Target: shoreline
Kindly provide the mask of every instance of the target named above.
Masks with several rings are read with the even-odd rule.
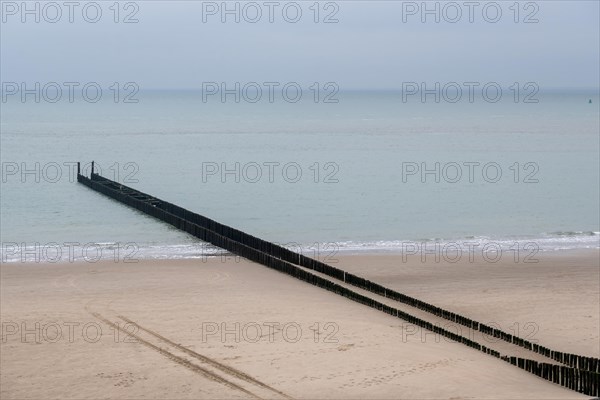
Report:
[[[520,246],[531,242],[509,242],[518,244],[516,248],[499,241],[489,241],[490,246],[486,248],[480,245],[467,244],[461,246],[459,242],[415,242],[407,242],[404,253],[400,247],[365,248],[361,249],[340,247],[334,242],[314,243],[318,245],[283,244],[283,246],[291,250],[326,263],[335,263],[339,258],[380,256],[403,257],[410,258],[415,255],[439,263],[452,264],[456,262],[482,260],[486,263],[493,263],[508,258],[528,259],[525,263],[535,263],[539,256],[550,257],[568,255],[587,254],[591,256],[600,251],[600,247],[591,247],[548,249]],[[23,247],[16,243],[5,244],[0,255],[0,264],[45,264],[115,262],[173,261],[178,260],[204,260],[232,256],[232,253],[207,243],[198,241],[198,243],[160,246],[145,246],[140,248],[137,243],[91,243],[62,246],[57,243],[42,245],[38,243],[34,246]],[[165,254],[164,250],[180,249],[184,247],[193,249],[194,253],[179,254],[175,253]]]

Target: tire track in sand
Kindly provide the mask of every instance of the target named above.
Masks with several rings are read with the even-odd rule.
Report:
[[[89,311],[94,317],[100,320],[114,329],[118,330],[131,337],[135,338],[141,344],[151,349],[156,351],[167,358],[204,377],[208,379],[219,383],[232,389],[240,391],[252,397],[252,398],[261,399],[261,398],[243,387],[220,376],[198,365],[191,362],[145,340],[137,334],[123,330],[119,325],[112,322],[97,312]]]
[[[187,354],[227,374],[234,376],[239,379],[276,393],[281,396],[288,399],[292,399],[293,398],[280,391],[264,383],[241,371],[235,368],[228,366],[208,357],[195,352],[181,345],[176,343],[153,331],[140,325],[139,324],[124,316],[118,314],[118,317],[126,322],[135,326],[139,329],[182,351]]]

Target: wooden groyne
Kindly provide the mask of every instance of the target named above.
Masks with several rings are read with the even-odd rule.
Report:
[[[404,320],[410,323],[498,358],[547,380],[584,394],[594,396],[600,396],[600,359],[556,351],[521,338],[401,293],[311,258],[246,233],[142,192],[95,174],[92,161],[92,171],[89,178],[80,174],[79,163],[77,181],[94,190],[167,223],[204,241],[247,259],[363,304]],[[307,270],[315,271],[353,286],[424,311],[542,355],[564,365],[544,363],[533,360],[504,355],[477,342],[373,299]]]

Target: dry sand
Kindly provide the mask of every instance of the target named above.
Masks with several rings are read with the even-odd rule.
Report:
[[[482,353],[424,331],[409,335],[406,322],[245,260],[202,260],[145,261],[137,263],[25,264],[1,264],[1,315],[3,335],[0,347],[0,394],[2,399],[147,398],[334,398],[545,399],[586,398]],[[513,262],[440,264],[388,255],[344,256],[334,265],[427,301],[483,322],[494,322],[509,333],[518,323],[521,337],[527,336],[526,322],[539,326],[532,338],[559,350],[594,356],[599,356],[599,306],[600,272],[598,251],[538,255],[539,264],[526,264]]]
[[[559,351],[591,356],[600,357],[600,254],[598,250],[572,251],[538,253],[531,259],[539,262],[523,262],[522,254],[518,262],[514,262],[514,254],[504,254],[497,263],[486,262],[482,257],[475,257],[471,263],[466,256],[459,263],[447,263],[441,258],[438,264],[432,256],[427,256],[425,264],[419,255],[404,257],[389,255],[339,257],[333,265],[424,301],[444,307],[449,310],[530,340],[536,340],[541,344]]]

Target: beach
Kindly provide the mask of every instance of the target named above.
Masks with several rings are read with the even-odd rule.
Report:
[[[41,398],[332,398],[488,399],[511,398],[587,398],[539,378],[505,362],[394,317],[251,262],[231,256],[192,260],[141,260],[135,263],[101,261],[96,263],[5,263],[1,265],[1,311],[2,319],[1,396],[6,399]],[[475,258],[452,263],[396,254],[338,255],[331,264],[403,293],[557,350],[598,358],[600,278],[598,250],[573,251],[537,253],[538,263],[525,263],[506,257],[495,263]]]

